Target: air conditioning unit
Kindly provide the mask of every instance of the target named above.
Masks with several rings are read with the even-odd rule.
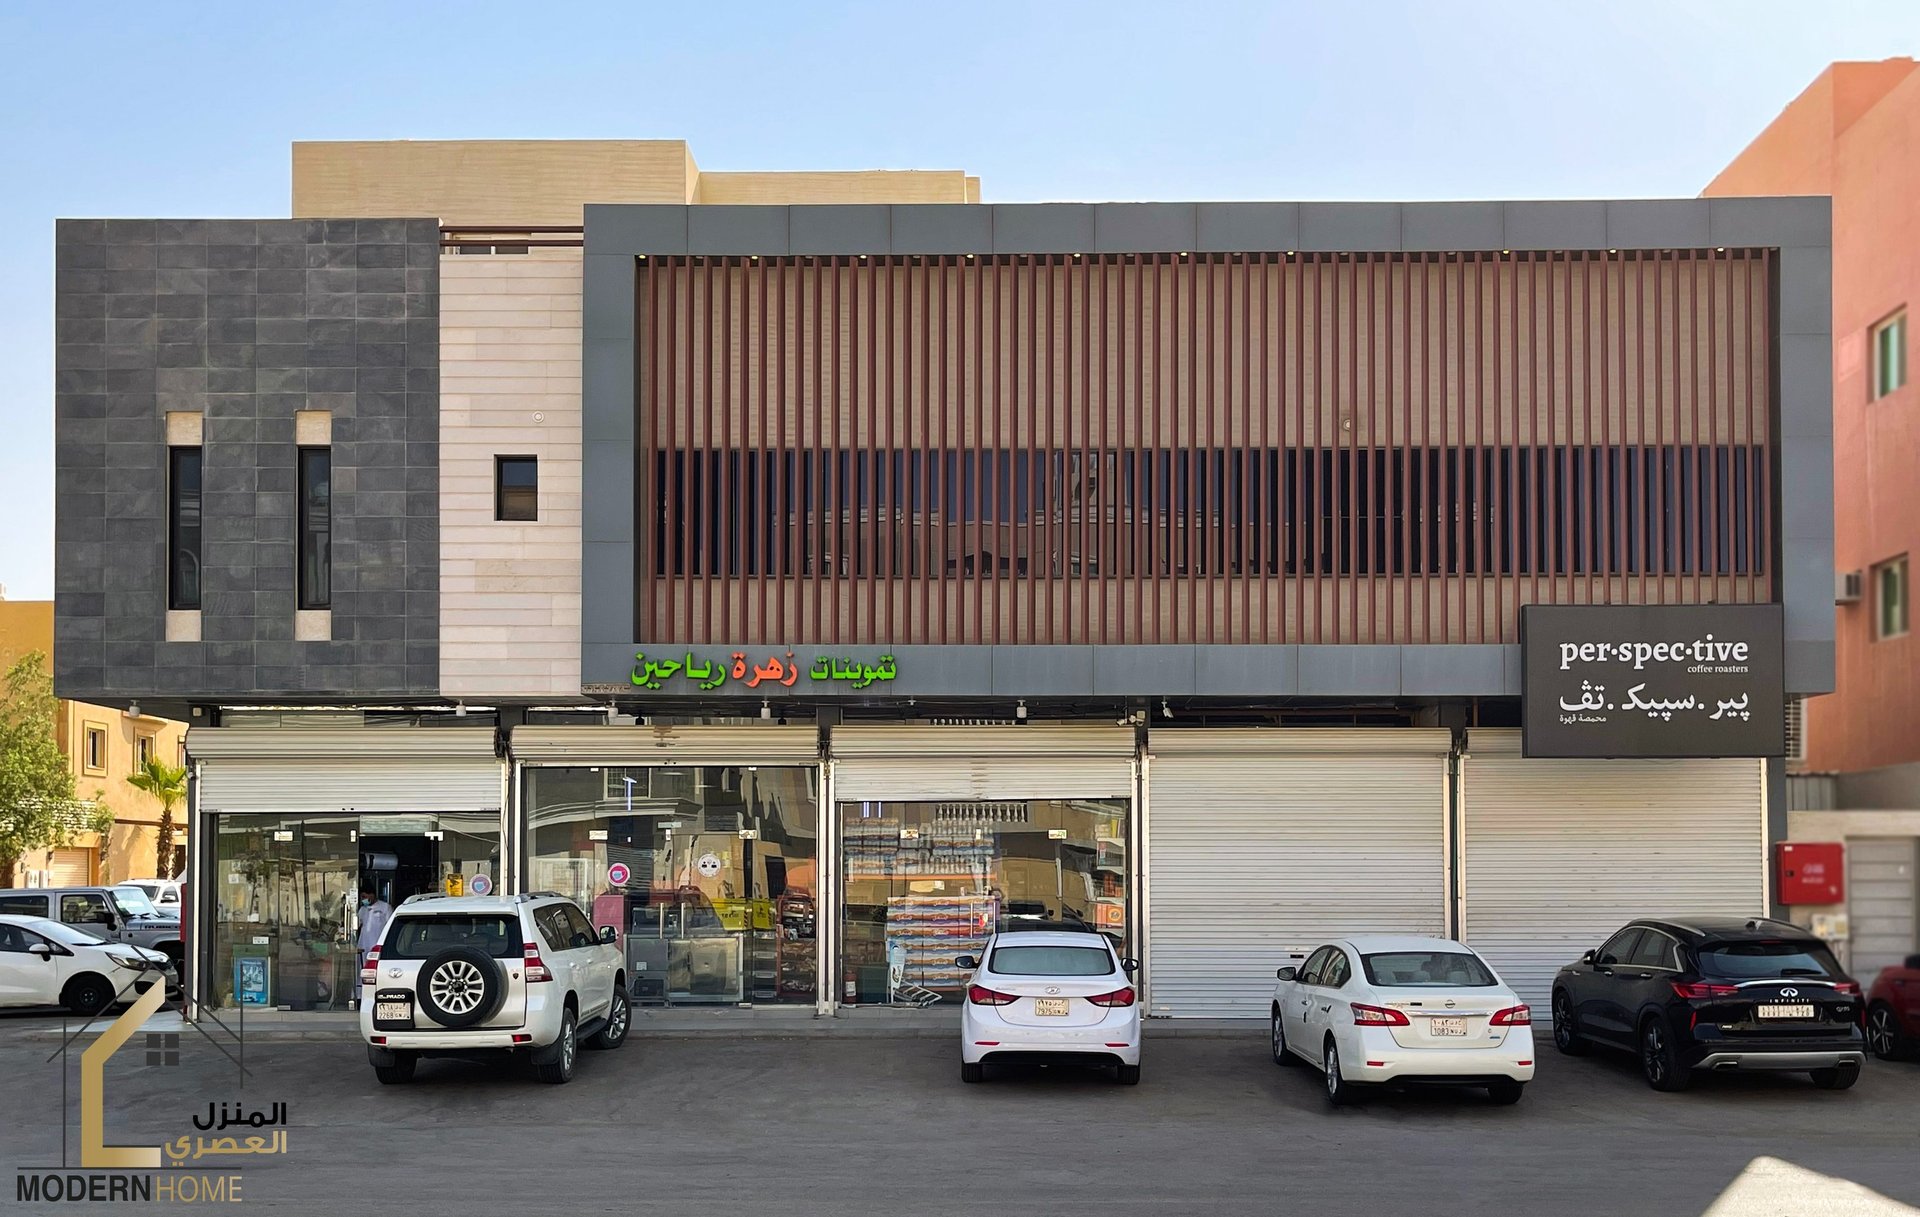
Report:
[[[1864,577],[1862,571],[1841,572],[1836,576],[1835,599],[1836,604],[1845,604],[1856,603],[1862,600],[1863,596]]]

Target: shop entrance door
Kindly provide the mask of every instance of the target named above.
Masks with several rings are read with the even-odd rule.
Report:
[[[392,906],[397,907],[407,896],[443,891],[439,862],[439,842],[422,835],[362,835],[359,839],[361,882],[372,884],[376,892]]]

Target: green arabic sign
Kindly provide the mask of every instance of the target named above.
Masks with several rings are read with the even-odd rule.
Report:
[[[732,652],[728,660],[714,660],[688,652],[681,658],[661,660],[649,659],[644,652],[637,652],[630,679],[634,687],[656,690],[664,689],[668,680],[683,678],[702,691],[714,691],[731,682],[750,690],[769,684],[792,690],[803,674],[812,682],[842,682],[855,691],[895,679],[897,671],[893,655],[881,655],[874,663],[820,654],[805,668],[790,650],[781,655],[771,655],[762,662],[751,662],[746,652]]]

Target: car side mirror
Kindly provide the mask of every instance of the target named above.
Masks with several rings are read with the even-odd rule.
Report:
[[[599,928],[599,941],[604,944],[614,944],[617,939],[617,932],[614,926],[604,925]]]
[[[1297,968],[1289,966],[1277,969],[1276,974],[1276,979],[1284,981],[1290,981],[1295,979],[1297,975]]]
[[[1123,971],[1130,975],[1138,971],[1140,967],[1140,963],[1138,959],[1131,957],[1125,957],[1120,960]]]
[[[1584,952],[1581,958],[1580,963],[1587,965],[1594,965],[1596,958],[1596,951],[1591,949]]]
[[[34,943],[27,947],[27,953],[34,955],[43,960],[51,960],[53,953],[53,949],[48,943]]]
[[[979,964],[977,957],[970,955],[961,955],[954,960],[954,966],[969,970],[977,968]]]

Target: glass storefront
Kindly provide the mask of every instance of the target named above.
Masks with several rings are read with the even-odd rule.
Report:
[[[978,952],[995,926],[1048,923],[1083,925],[1112,935],[1124,956],[1130,952],[1127,904],[1129,801],[1121,798],[976,802],[841,803],[839,809],[843,883],[842,1002],[923,1005],[956,997],[968,973],[953,962],[957,956]]]
[[[500,882],[500,815],[496,812],[393,815],[223,814],[213,818],[215,840],[211,874],[211,964],[204,997],[214,1007],[347,1009],[357,987],[358,892],[364,881],[393,905],[418,892],[464,893],[478,874]]]
[[[818,995],[816,936],[818,767],[756,766],[635,766],[625,767],[525,767],[523,774],[528,846],[525,871],[527,888],[570,896],[590,913],[595,926],[614,926],[625,954],[631,997],[637,1003],[680,1005],[814,1003]]]

